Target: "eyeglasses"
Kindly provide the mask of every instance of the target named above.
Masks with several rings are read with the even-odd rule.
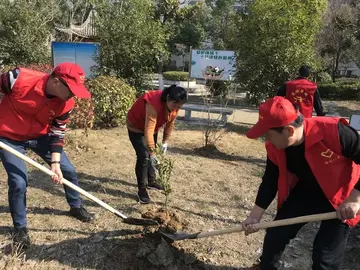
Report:
[[[70,97],[71,97],[75,96],[68,85],[67,84],[64,80],[58,77],[56,77],[63,85],[67,87],[71,94]]]

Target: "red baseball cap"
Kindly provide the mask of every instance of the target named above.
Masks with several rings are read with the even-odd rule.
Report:
[[[85,78],[85,74],[82,68],[78,65],[74,63],[68,62],[64,62],[59,64],[54,68],[53,72],[55,75],[57,77],[65,82],[71,91],[76,97],[81,98],[90,98],[91,96],[90,92],[87,89],[84,85]]]
[[[286,126],[296,120],[299,114],[297,110],[294,106],[289,100],[279,96],[276,96],[262,103],[259,108],[259,120],[246,134],[247,138],[254,139],[260,137],[266,133],[269,129],[274,128]]]

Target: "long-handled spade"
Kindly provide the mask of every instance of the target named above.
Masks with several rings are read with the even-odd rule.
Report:
[[[255,224],[253,226],[254,229],[264,229],[274,227],[285,226],[294,224],[310,222],[317,221],[335,219],[336,217],[336,212],[330,212],[328,213],[318,214],[303,216],[292,218],[261,223]],[[239,227],[227,228],[218,230],[202,232],[199,232],[191,234],[182,233],[182,232],[173,234],[162,232],[160,229],[160,232],[165,238],[171,242],[176,241],[188,239],[195,239],[226,234],[241,232],[245,230],[241,226],[237,226]]]
[[[89,199],[93,201],[112,213],[119,217],[123,219],[123,222],[128,224],[135,225],[144,225],[142,226],[151,225],[158,225],[158,223],[154,220],[128,217],[118,211],[104,202],[77,186],[73,184],[67,180],[63,178],[62,183],[72,189],[78,192]],[[50,176],[54,175],[54,172],[45,167],[19,152],[0,141],[0,148],[1,148],[13,154],[19,158],[29,163]]]

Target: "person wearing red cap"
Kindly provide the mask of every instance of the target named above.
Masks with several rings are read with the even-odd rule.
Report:
[[[70,114],[75,105],[74,96],[81,98],[90,98],[90,94],[84,85],[85,74],[81,67],[75,64],[65,62],[56,66],[51,75],[24,68],[17,68],[6,73],[0,74],[0,91],[3,95],[0,105],[0,141],[22,153],[27,149],[31,149],[49,164],[55,174],[52,178],[55,182],[60,183],[63,176],[74,184],[78,186],[78,179],[74,168],[63,150],[64,135]],[[9,205],[14,227],[14,241],[19,243],[26,248],[30,245],[30,238],[27,231],[26,206],[26,191],[28,180],[25,162],[7,151],[0,149],[0,158],[8,176],[8,195]],[[81,203],[80,194],[76,191],[64,186],[67,201],[70,206],[70,214],[80,220],[86,222],[90,221],[94,218]]]
[[[273,200],[277,193],[278,199],[278,207],[275,220],[291,218],[299,216],[336,211],[339,219],[322,221],[313,244],[312,257],[313,264],[312,269],[338,269],[343,257],[350,229],[358,223],[360,216],[355,216],[360,208],[360,183],[359,179],[360,167],[360,143],[359,134],[351,127],[345,119],[326,117],[305,118],[290,101],[282,97],[277,96],[263,103],[259,109],[259,120],[246,134],[247,138],[254,139],[265,135],[266,141],[267,161],[264,175],[260,184],[254,206],[249,215],[242,223],[245,230],[246,235],[255,231],[252,225],[259,222],[264,212]],[[259,268],[268,270],[279,269],[279,261],[286,246],[289,242],[306,223],[267,229],[263,245]]]
[[[287,98],[293,103],[297,104],[301,113],[302,113],[305,118],[311,117],[314,108],[318,116],[325,116],[323,109],[322,103],[319,92],[317,88],[317,84],[309,80],[310,74],[310,69],[307,65],[302,65],[298,72],[298,77],[294,80],[289,81],[282,86],[277,92],[277,96],[282,96]]]

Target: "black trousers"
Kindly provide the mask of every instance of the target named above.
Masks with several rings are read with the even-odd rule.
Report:
[[[344,253],[350,231],[350,227],[345,223],[337,219],[332,220],[322,221],[313,243],[312,259],[313,263],[312,270],[332,270],[339,269]],[[294,189],[277,213],[275,220],[297,217],[298,216],[322,213],[334,211],[334,209],[322,192],[313,194],[307,189],[299,183]],[[298,232],[306,223],[305,223],[267,229],[263,246],[263,252],[261,258],[260,269],[267,270],[279,269],[279,261],[287,244],[296,236]]]
[[[135,169],[138,184],[138,188],[146,188],[148,183],[148,182],[152,182],[156,180],[156,176],[155,171],[151,165],[149,158],[149,154],[145,142],[144,133],[138,133],[128,130],[129,138],[137,155],[137,159]],[[157,133],[155,133],[153,137],[156,145],[157,142]]]

